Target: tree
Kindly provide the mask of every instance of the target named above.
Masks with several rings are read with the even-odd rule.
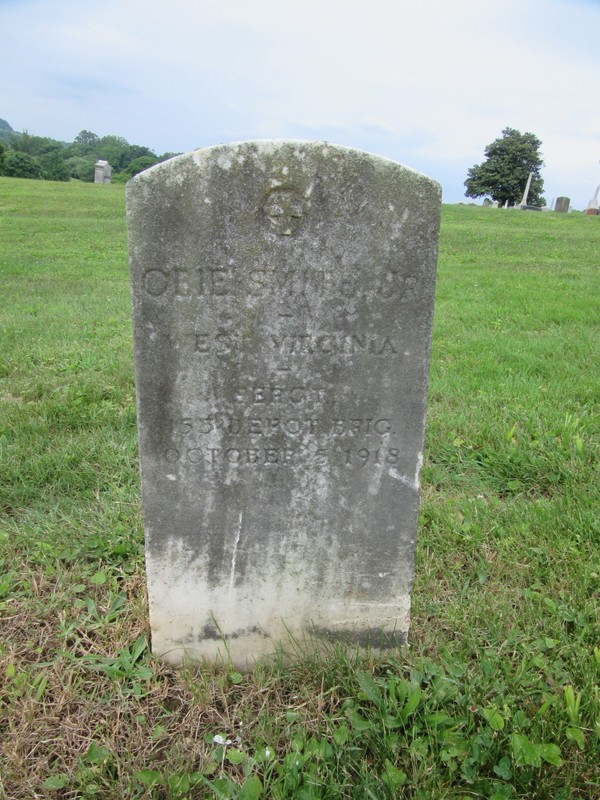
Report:
[[[97,159],[107,160],[111,164],[113,171],[118,172],[122,170],[129,162],[129,143],[122,137],[112,135],[108,135],[101,138],[93,151]]]
[[[527,132],[522,134],[518,130],[508,127],[502,131],[502,136],[486,147],[484,153],[487,160],[470,168],[465,182],[466,196],[475,198],[488,195],[502,206],[507,200],[509,204],[519,203],[524,193],[530,172],[534,172],[528,197],[528,204],[537,205],[546,205],[541,196],[543,192],[543,181],[540,172],[543,162],[540,152],[541,142],[534,134]]]
[[[73,144],[81,146],[82,150],[88,151],[93,149],[99,143],[99,137],[94,133],[85,129],[84,128],[75,138]]]
[[[143,155],[130,162],[123,172],[129,177],[132,177],[136,175],[140,172],[158,163],[158,159],[155,157],[147,155]]]
[[[129,145],[128,157],[130,160],[130,162],[141,157],[151,157],[155,159],[157,158],[156,154],[151,150],[148,147],[134,144]]]
[[[159,162],[163,162],[177,156],[178,156],[183,154],[181,152],[177,152],[167,151],[159,156],[158,159]]]
[[[4,169],[4,174],[9,177],[30,178],[38,179],[42,177],[42,172],[41,167],[37,159],[29,154],[13,150],[9,150],[6,155],[6,161]]]
[[[65,164],[72,178],[87,182],[93,182],[95,174],[95,157],[91,155],[89,156],[72,156],[66,160]]]
[[[44,180],[59,181],[68,181],[70,177],[70,172],[61,154],[56,151],[52,151],[39,156],[39,161],[42,171],[42,176]]]
[[[64,150],[64,145],[60,141],[47,137],[43,137],[29,134],[26,130],[19,134],[14,133],[10,136],[9,145],[12,150],[22,152],[35,157],[51,152]]]

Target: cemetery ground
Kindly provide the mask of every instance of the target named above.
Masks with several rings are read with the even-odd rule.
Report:
[[[0,798],[413,798],[560,799],[600,797],[600,532],[599,507],[600,219],[579,214],[545,214],[455,206],[443,208],[434,334],[410,646],[381,657],[332,648],[321,656],[307,654],[307,643],[287,641],[273,662],[242,675],[226,664],[167,667],[150,655],[144,573],[123,187],[118,185],[60,184],[0,178],[0,333]]]

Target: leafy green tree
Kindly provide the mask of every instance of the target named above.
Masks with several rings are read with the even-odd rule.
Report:
[[[528,204],[537,205],[546,205],[541,195],[543,191],[543,180],[540,173],[543,162],[540,152],[541,142],[533,133],[523,133],[507,126],[502,132],[502,137],[497,139],[485,148],[486,161],[469,168],[465,184],[467,197],[475,197],[489,196],[502,206],[507,200],[509,204],[518,203],[522,198],[530,172],[534,172],[528,197]]]
[[[38,179],[42,177],[42,170],[38,160],[34,157],[27,153],[11,150],[6,153],[6,160],[4,170],[4,174],[9,177],[30,178]]]
[[[132,177],[146,169],[158,163],[158,159],[153,156],[144,155],[129,163],[129,165],[125,168],[124,172],[128,177]]]
[[[6,149],[2,143],[0,141],[0,175],[4,175],[5,163],[6,157],[5,153]]]
[[[135,160],[141,157],[151,157],[157,159],[156,154],[150,149],[148,147],[134,144],[130,144],[128,152],[128,158],[130,158],[130,163]]]
[[[93,155],[74,155],[67,159],[65,163],[71,177],[86,182],[93,182],[95,173],[95,164],[96,160]]]
[[[78,160],[85,159],[95,163],[96,159],[95,153],[98,147],[100,139],[95,133],[87,130],[81,130],[74,140],[66,149],[66,160],[71,170],[71,164]],[[79,178],[80,176],[71,172],[73,177]]]
[[[94,150],[94,153],[98,159],[107,160],[110,164],[114,171],[119,172],[129,163],[129,143],[123,137],[108,135],[100,139],[97,146]]]
[[[48,137],[43,137],[29,134],[26,130],[23,133],[10,135],[9,144],[11,149],[34,156],[39,156],[54,151],[62,151],[64,147],[63,143]]]
[[[128,143],[126,139],[116,136],[106,136],[101,139],[95,153],[98,158],[107,160],[111,165],[114,173],[125,171],[129,164],[141,157],[150,157],[157,161],[156,154],[147,147]]]
[[[68,181],[70,177],[69,169],[61,154],[57,151],[52,151],[39,156],[39,161],[42,171],[42,176],[44,180],[59,181]]]
[[[163,162],[177,156],[183,154],[180,152],[175,152],[167,151],[159,156],[158,159],[159,162]]]
[[[85,129],[80,131],[75,138],[73,144],[78,145],[86,152],[93,150],[99,144],[99,137],[94,133]]]

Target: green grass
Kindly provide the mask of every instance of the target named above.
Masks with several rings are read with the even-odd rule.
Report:
[[[295,642],[287,643],[288,656],[244,676],[222,665],[173,669],[156,662],[149,653],[136,438],[123,187],[0,179],[0,470],[0,798],[98,798],[413,798],[560,799],[600,797],[600,533],[599,510],[600,218],[581,215],[538,214],[467,207],[444,207],[410,647],[382,659],[340,650],[309,658]]]

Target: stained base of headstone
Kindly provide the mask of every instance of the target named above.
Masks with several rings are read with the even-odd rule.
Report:
[[[150,592],[154,600],[151,616],[153,653],[172,664],[205,659],[232,664],[242,671],[251,668],[256,661],[285,653],[294,654],[326,650],[333,645],[344,645],[354,650],[358,648],[377,653],[406,645],[409,622],[410,597],[406,597],[403,604],[383,604],[378,609],[374,604],[346,603],[320,597],[303,595],[294,583],[287,591],[297,604],[286,603],[275,591],[270,599],[244,596],[237,592],[229,600],[230,614],[224,606],[224,593],[217,591],[204,597],[190,609],[189,599],[194,593],[193,586],[185,587],[181,579],[181,571],[160,569],[161,579],[151,578]],[[186,593],[177,602],[172,588],[176,584]],[[315,620],[306,617],[309,609],[322,612]],[[198,617],[208,621],[200,631],[196,629]],[[192,630],[198,631],[195,642],[189,635]]]
[[[140,173],[127,186],[140,458],[153,652],[168,660],[219,658],[246,669],[291,639],[389,647],[405,641],[408,629],[424,430],[440,208],[440,188],[435,182],[399,164],[355,150],[314,142],[258,141],[219,146],[189,153]]]

